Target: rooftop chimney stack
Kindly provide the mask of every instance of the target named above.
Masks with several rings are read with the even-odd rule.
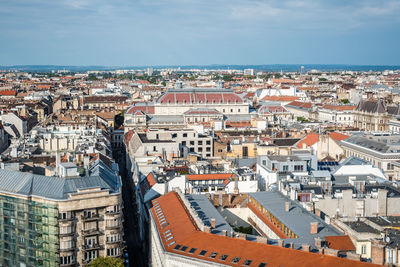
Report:
[[[310,225],[310,234],[317,234],[318,232],[318,222],[311,222]]]
[[[216,223],[215,218],[211,218],[211,228],[214,229],[215,229]]]
[[[310,245],[306,244],[302,244],[302,249],[303,251],[310,252]]]
[[[288,212],[289,212],[290,208],[290,202],[285,202],[285,211]]]

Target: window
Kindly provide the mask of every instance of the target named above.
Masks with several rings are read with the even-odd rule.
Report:
[[[303,171],[303,165],[295,165],[294,168],[295,171]]]
[[[116,256],[120,255],[120,248],[118,247],[114,247],[116,248],[108,248],[107,251],[107,256]]]
[[[215,259],[218,254],[217,252],[213,252],[210,254],[210,258],[214,259],[214,257]]]
[[[266,160],[262,160],[262,165],[266,166]]]
[[[107,243],[112,243],[121,241],[120,240],[120,234],[114,234],[110,235],[107,235],[106,240]]]
[[[60,257],[60,264],[62,265],[73,264],[74,262],[74,257],[75,256],[72,255],[68,256]]]
[[[367,253],[366,250],[366,245],[362,245],[361,250],[361,254],[366,254]]]
[[[157,149],[156,146],[153,146],[153,150],[154,152],[158,150]]]
[[[211,143],[210,139],[209,141],[208,139],[206,142],[206,145],[210,145]]]
[[[194,145],[194,141],[190,141],[190,145]]]
[[[186,246],[182,246],[180,250],[184,252],[189,248]]]
[[[207,250],[202,250],[199,254],[200,256],[204,256],[207,252]]]
[[[243,266],[250,266],[250,265],[252,262],[252,260],[246,259],[244,263],[243,262]]]
[[[283,167],[283,171],[288,171],[288,165],[284,165]]]
[[[85,252],[84,257],[85,260],[90,261],[97,257],[98,255],[98,251],[96,250],[91,250],[93,251],[89,251]],[[108,249],[107,251],[107,256],[111,256],[109,255],[108,254]]]
[[[187,133],[183,133],[183,137],[187,137]]]
[[[240,257],[235,257],[232,261],[232,263],[236,264],[240,261]]]
[[[221,255],[219,259],[222,261],[225,261],[228,256],[229,255],[224,254],[222,255]]]
[[[186,146],[186,141],[182,141],[182,145],[185,146]]]
[[[198,141],[198,145],[202,145],[204,143],[202,141]]]
[[[189,251],[190,254],[192,254],[198,249],[196,248],[191,248]]]
[[[210,147],[206,147],[206,152],[210,152],[211,150],[211,148]]]

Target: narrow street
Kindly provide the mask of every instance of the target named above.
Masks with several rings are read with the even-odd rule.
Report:
[[[114,157],[119,165],[122,182],[122,196],[124,204],[124,239],[126,243],[127,248],[126,249],[129,255],[129,266],[133,266],[138,267],[146,266],[146,255],[144,255],[138,236],[139,236],[138,229],[138,222],[136,212],[137,211],[135,197],[135,189],[134,184],[132,180],[128,175],[126,168],[125,159],[125,152],[117,152]]]

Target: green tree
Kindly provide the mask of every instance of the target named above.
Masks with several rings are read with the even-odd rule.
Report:
[[[88,265],[91,267],[124,267],[124,265],[121,259],[117,258],[105,257],[97,257]]]
[[[351,102],[347,99],[341,99],[340,102],[344,104],[348,104]]]

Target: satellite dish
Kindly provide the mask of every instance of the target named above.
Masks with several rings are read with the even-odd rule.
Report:
[[[387,235],[385,239],[386,243],[389,243],[390,241],[390,237],[388,236]]]

